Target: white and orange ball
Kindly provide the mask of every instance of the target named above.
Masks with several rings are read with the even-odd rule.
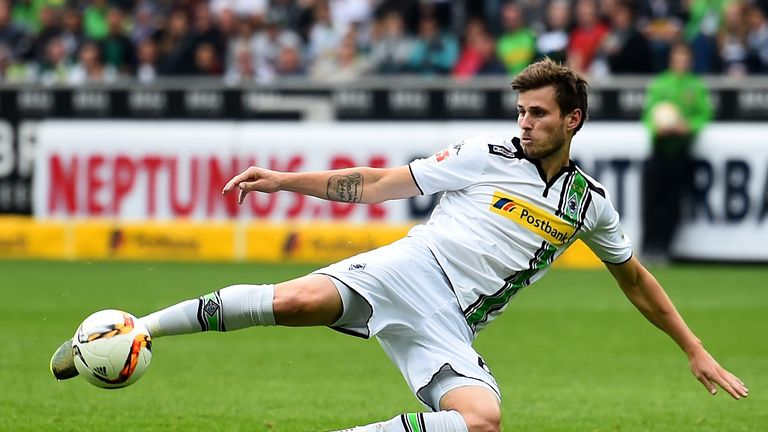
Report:
[[[78,328],[73,338],[72,346],[75,365],[80,375],[93,385],[102,388],[118,388],[128,386],[140,378],[149,366],[152,357],[151,348],[151,337],[147,329],[134,315],[118,310],[102,310],[87,317]]]

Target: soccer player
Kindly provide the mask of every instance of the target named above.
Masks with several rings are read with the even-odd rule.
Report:
[[[379,423],[347,429],[353,431],[485,432],[501,430],[500,389],[482,358],[471,346],[477,333],[504,310],[515,293],[542,277],[555,259],[578,238],[584,241],[603,261],[631,302],[655,325],[668,334],[688,356],[692,374],[714,395],[718,385],[736,399],[748,396],[745,384],[718,364],[684,322],[658,282],[633,256],[630,240],[622,232],[619,217],[603,187],[576,167],[569,157],[571,139],[585,122],[587,110],[587,82],[571,70],[545,59],[531,65],[513,79],[512,88],[518,91],[520,137],[509,140],[486,134],[466,139],[432,156],[401,167],[378,169],[364,167],[321,172],[283,173],[252,166],[229,181],[222,193],[238,193],[241,204],[249,192],[291,191],[340,202],[370,203],[445,192],[427,223],[413,228],[405,238],[370,252],[363,253],[297,279],[274,285],[233,285],[142,317],[153,338],[204,331],[229,331],[257,325],[326,326],[364,338],[376,337],[419,400],[433,412],[404,414]],[[70,342],[65,342],[52,357],[52,372],[59,379],[75,375]]]

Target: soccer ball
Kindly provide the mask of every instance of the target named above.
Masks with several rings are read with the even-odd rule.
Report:
[[[138,380],[148,367],[152,358],[150,334],[146,328],[134,315],[118,310],[102,310],[87,317],[78,328],[73,338],[73,351],[75,365],[80,375],[96,387],[111,389],[128,386]]]

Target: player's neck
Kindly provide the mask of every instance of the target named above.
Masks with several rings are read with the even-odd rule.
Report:
[[[560,151],[539,160],[542,170],[545,176],[545,180],[548,182],[559,173],[564,168],[570,166],[570,153],[569,151],[570,145],[566,145]]]

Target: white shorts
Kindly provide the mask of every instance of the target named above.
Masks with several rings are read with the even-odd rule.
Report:
[[[497,384],[480,355],[472,348],[474,334],[467,324],[449,281],[430,250],[419,240],[407,237],[394,243],[350,258],[314,272],[330,276],[339,290],[344,306],[344,312],[333,328],[342,332],[368,338],[376,336],[383,349],[399,369],[413,392],[424,405],[433,410],[439,410],[439,398],[452,389],[468,385],[477,385],[490,389],[500,400],[500,392]]]

